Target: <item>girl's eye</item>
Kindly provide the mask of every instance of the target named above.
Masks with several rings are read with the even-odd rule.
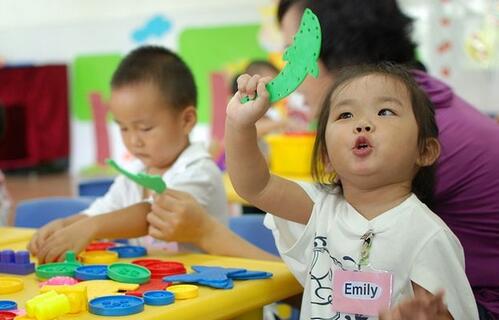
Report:
[[[338,117],[338,121],[340,119],[348,119],[353,117],[353,114],[349,112],[345,112],[341,113]]]
[[[388,116],[395,115],[395,114],[392,110],[384,108],[385,109],[381,109],[378,113],[379,116]]]
[[[120,131],[122,132],[126,132],[127,130],[128,129],[124,127],[120,127]]]

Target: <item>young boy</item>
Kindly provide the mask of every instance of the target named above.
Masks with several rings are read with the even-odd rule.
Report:
[[[136,49],[124,58],[113,75],[111,86],[110,110],[121,131],[121,135],[126,147],[139,161],[138,171],[156,175],[161,175],[169,188],[190,193],[213,217],[226,224],[226,209],[227,203],[221,174],[208,153],[201,145],[189,143],[189,134],[197,121],[196,108],[197,92],[192,74],[180,57],[168,50],[160,47],[147,46]],[[157,215],[151,213],[150,201],[152,194],[120,174],[105,196],[97,200],[81,214],[64,219],[54,221],[43,227],[35,234],[28,247],[31,253],[37,256],[40,263],[57,260],[68,250],[82,251],[91,240],[102,238],[133,238],[149,234],[157,238],[162,238],[162,234],[168,231],[169,225]],[[140,238],[137,243],[146,246],[153,245],[154,240]],[[193,248],[182,244],[180,250]]]

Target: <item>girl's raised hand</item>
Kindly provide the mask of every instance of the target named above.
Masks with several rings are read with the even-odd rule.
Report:
[[[237,79],[238,87],[238,92],[233,96],[228,105],[227,110],[227,119],[237,126],[249,126],[253,125],[266,113],[270,106],[269,98],[269,94],[265,86],[272,79],[268,77],[263,78],[258,75],[251,76],[244,74]],[[245,103],[241,103],[241,99],[247,96],[251,100]]]

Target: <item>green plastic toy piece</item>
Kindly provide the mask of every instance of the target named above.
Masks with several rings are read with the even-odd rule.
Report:
[[[304,13],[302,17],[299,29],[293,39],[293,44],[287,48],[283,55],[283,60],[288,62],[277,76],[265,86],[269,93],[270,102],[274,103],[284,98],[293,92],[304,80],[309,73],[317,79],[319,72],[317,61],[319,56],[321,45],[321,28],[317,16],[309,9],[305,9]],[[241,103],[245,103],[251,100],[246,96],[241,99]]]
[[[80,263],[77,260],[75,252],[71,250],[68,250],[65,255],[65,261],[63,262],[72,263]]]
[[[151,272],[146,268],[138,265],[127,263],[115,263],[108,266],[108,270],[107,274],[109,278],[115,281],[126,283],[130,283],[139,284],[145,283],[149,281],[151,277]]]
[[[143,173],[134,174],[129,172],[122,168],[112,159],[107,159],[107,163],[119,172],[138,184],[145,188],[153,190],[157,193],[161,193],[166,190],[167,187],[161,176],[154,175],[150,175]]]
[[[76,260],[76,256],[74,251],[67,251],[65,257],[65,261],[63,262],[51,263],[40,265],[36,267],[36,276],[41,279],[49,279],[53,277],[60,276],[65,276],[74,277],[75,271],[81,264]]]

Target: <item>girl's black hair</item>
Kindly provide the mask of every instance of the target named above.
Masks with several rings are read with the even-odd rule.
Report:
[[[336,184],[331,173],[327,173],[325,169],[328,155],[325,137],[326,128],[328,121],[331,107],[330,98],[338,90],[340,90],[356,79],[369,75],[376,74],[383,75],[395,79],[405,86],[410,96],[412,109],[417,123],[418,131],[418,148],[420,153],[424,153],[426,149],[426,144],[429,138],[438,138],[438,128],[436,123],[433,105],[427,96],[419,87],[413,78],[403,66],[386,63],[374,65],[362,65],[347,67],[339,71],[336,76],[335,82],[328,92],[325,99],[318,119],[317,136],[314,146],[312,164],[312,174],[315,180],[324,188],[329,189],[333,188]],[[421,167],[412,181],[412,192],[423,202],[431,207],[433,198],[433,193],[435,181],[435,164],[425,167]]]

